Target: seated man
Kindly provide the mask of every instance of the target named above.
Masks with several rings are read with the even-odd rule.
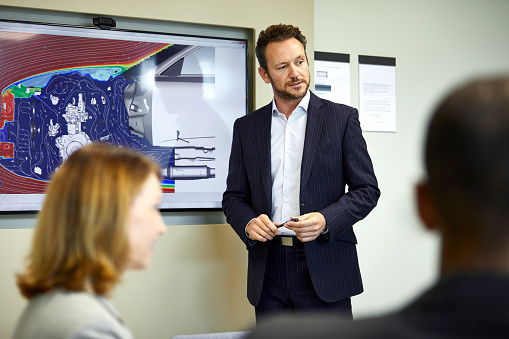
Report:
[[[432,118],[427,134],[425,151],[426,179],[417,185],[416,190],[419,214],[426,227],[441,233],[442,239],[440,280],[437,284],[400,312],[383,317],[359,320],[351,323],[332,318],[286,315],[261,324],[249,338],[324,338],[328,337],[363,338],[509,338],[509,77],[477,80],[455,90],[438,106]]]

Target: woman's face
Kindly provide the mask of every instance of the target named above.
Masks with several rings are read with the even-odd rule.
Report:
[[[127,269],[144,269],[149,266],[156,242],[160,236],[166,232],[166,227],[162,219],[158,206],[161,201],[161,186],[155,174],[151,174],[146,180],[137,196],[134,199],[131,208],[128,230],[128,234],[130,247],[130,256],[127,265]]]

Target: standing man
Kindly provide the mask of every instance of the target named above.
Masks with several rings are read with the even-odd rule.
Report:
[[[424,155],[426,178],[416,186],[418,212],[426,228],[436,231],[441,235],[440,279],[424,293],[400,311],[385,316],[361,319],[354,322],[346,322],[336,317],[306,317],[290,314],[274,317],[255,329],[248,339],[269,338],[285,339],[312,338],[333,338],[339,336],[350,339],[369,338],[414,339],[509,338],[509,128],[509,75],[476,79],[456,88],[446,96],[436,108],[426,131]]]
[[[361,130],[357,110],[351,107],[320,99],[309,90],[310,77],[305,38],[298,27],[280,24],[271,26],[260,33],[256,47],[256,55],[260,65],[258,71],[263,80],[273,88],[274,98],[268,105],[235,121],[226,190],[223,196],[223,210],[229,223],[246,245],[249,255],[247,292],[250,303],[255,306],[257,321],[270,313],[287,310],[338,312],[352,318],[350,297],[361,293],[363,289],[356,250],[356,238],[351,226],[368,215],[376,205],[380,194],[373,168]]]

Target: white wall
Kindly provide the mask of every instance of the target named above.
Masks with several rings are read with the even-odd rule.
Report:
[[[439,238],[423,229],[415,214],[413,186],[423,173],[421,157],[424,130],[431,110],[442,95],[458,82],[476,75],[509,72],[509,46],[508,42],[509,24],[509,2],[505,0],[434,0],[422,1],[388,0],[384,1],[366,0],[315,0],[315,51],[349,53],[351,57],[351,103],[358,108],[358,55],[367,55],[396,57],[397,115],[397,133],[364,132],[382,193],[379,204],[368,217],[354,227],[359,241],[358,247],[365,292],[352,300],[355,317],[361,317],[394,310],[405,304],[436,279],[438,272]]]
[[[245,330],[254,324],[254,310],[246,298],[247,253],[243,244],[225,221],[221,212],[210,213],[169,213],[164,216],[169,230],[158,244],[152,266],[146,271],[126,274],[121,285],[115,291],[113,302],[128,322],[136,338],[167,338],[179,334]],[[121,16],[253,28],[256,34],[271,24],[283,22],[298,24],[306,35],[313,37],[313,0],[293,0],[291,5],[285,0],[259,0],[255,2],[228,0],[156,1],[115,0],[111,1],[97,0],[47,0],[43,1],[27,0],[0,0],[0,5],[100,14],[111,16]],[[26,302],[18,294],[14,281],[14,273],[22,271],[22,261],[29,249],[35,221],[34,216],[0,216],[0,338],[10,338],[16,321]],[[272,89],[257,77],[255,92],[255,106],[260,107],[272,99]],[[308,47],[313,51],[313,41]]]

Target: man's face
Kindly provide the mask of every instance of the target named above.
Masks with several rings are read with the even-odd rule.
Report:
[[[272,42],[267,45],[266,50],[267,72],[260,67],[259,74],[266,83],[271,83],[273,90],[275,96],[283,100],[290,101],[303,99],[309,87],[310,77],[308,61],[302,44],[296,38],[292,38],[287,40],[279,42]]]

